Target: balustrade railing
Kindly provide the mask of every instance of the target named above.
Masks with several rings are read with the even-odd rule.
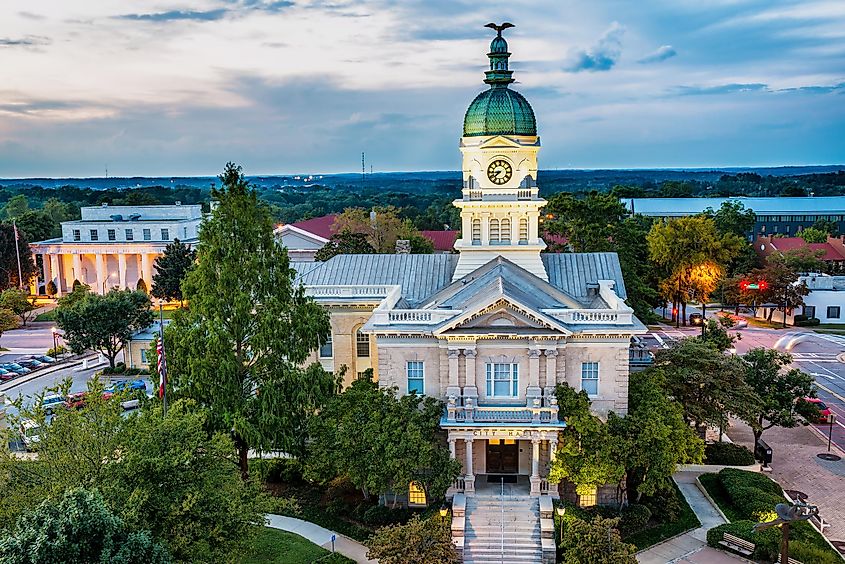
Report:
[[[582,309],[561,309],[557,310],[543,310],[544,312],[565,323],[576,324],[631,324],[633,321],[632,312],[609,309],[596,309],[592,310]]]
[[[480,406],[474,405],[471,399],[467,398],[464,405],[459,405],[457,398],[450,398],[446,408],[446,420],[450,422],[465,423],[469,422],[484,423],[507,423],[546,424],[559,422],[558,416],[559,406],[554,398],[548,399],[548,404],[544,406],[539,405],[533,406]]]
[[[386,311],[376,311],[373,315],[372,322],[377,325],[400,324],[414,324],[433,325],[438,324],[455,316],[461,313],[461,310],[411,309],[395,309]]]

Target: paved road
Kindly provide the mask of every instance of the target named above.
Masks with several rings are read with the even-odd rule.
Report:
[[[30,322],[27,327],[4,332],[0,338],[0,347],[7,349],[0,356],[0,362],[11,362],[20,356],[32,354],[44,354],[54,345],[52,330],[55,324],[44,322]]]
[[[832,442],[845,451],[845,336],[817,333],[811,330],[799,328],[775,329],[755,327],[746,327],[732,332],[741,334],[741,338],[736,344],[737,353],[742,354],[755,347],[775,348],[789,353],[794,357],[792,366],[812,375],[816,381],[817,396],[836,414],[837,420],[832,429]],[[700,333],[700,328],[687,328],[661,327],[651,331],[646,336],[650,345],[654,348],[665,348],[675,340]],[[826,424],[817,424],[813,426],[827,437],[830,426]]]

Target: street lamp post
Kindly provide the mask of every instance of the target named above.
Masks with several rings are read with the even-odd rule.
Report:
[[[834,423],[836,418],[835,414],[832,412],[828,414],[829,433],[828,438],[828,445],[827,449],[828,453],[831,451],[832,431]]]
[[[59,353],[58,348],[58,334],[57,330],[54,326],[51,330],[52,331],[53,343],[54,344],[53,351],[54,355],[58,356]]]

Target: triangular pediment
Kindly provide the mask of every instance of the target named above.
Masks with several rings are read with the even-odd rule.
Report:
[[[502,135],[492,137],[480,145],[481,148],[519,148],[523,146],[515,141],[504,136],[500,136]]]
[[[498,295],[474,308],[467,309],[459,316],[450,320],[433,332],[436,335],[466,332],[481,332],[487,334],[501,333],[505,334],[546,332],[568,334],[572,333],[557,321],[543,313],[532,309],[507,296]]]

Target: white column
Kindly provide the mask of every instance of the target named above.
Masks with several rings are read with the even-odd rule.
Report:
[[[457,398],[461,398],[461,390],[459,386],[459,359],[460,353],[459,349],[453,348],[448,348],[448,354],[449,383],[446,393],[447,397],[453,396]]]
[[[491,213],[487,212],[483,212],[481,215],[481,244],[487,246],[490,242],[489,237],[490,231],[489,226]]]
[[[117,255],[118,259],[118,269],[119,283],[120,289],[125,289],[126,287],[127,263],[126,258],[126,254],[122,253]]]
[[[516,212],[512,212],[510,215],[511,228],[510,237],[510,244],[514,246],[519,244],[519,222],[520,214]]]
[[[531,348],[528,350],[529,364],[529,378],[528,387],[526,391],[526,397],[529,407],[532,405],[532,400],[537,399],[538,401],[542,394],[539,382],[539,372],[540,374],[539,364],[540,350],[536,348]]]
[[[556,375],[558,350],[554,349],[545,349],[546,363],[546,372],[544,385],[547,390],[556,386]]]
[[[151,255],[142,252],[141,257],[141,267],[142,277],[147,285],[149,291],[152,289],[152,276],[153,264],[152,260]]]
[[[476,349],[469,348],[464,350],[466,365],[465,363],[466,380],[463,392],[464,397],[478,398],[478,393],[476,377]]]
[[[532,439],[532,470],[530,478],[531,495],[540,495],[541,492],[540,487],[539,464],[539,456],[540,438],[536,437]]]
[[[456,439],[450,437],[448,440],[449,447],[450,453],[450,458],[455,460],[456,456]]]
[[[82,269],[82,255],[78,254],[73,254],[73,275],[74,279],[79,281],[84,284],[85,282]]]
[[[53,254],[48,256],[50,256],[50,260],[51,280],[53,280],[56,286],[57,290],[57,296],[62,296],[62,282],[61,277],[59,255]]]
[[[105,287],[107,279],[105,255],[99,253],[95,255],[95,260],[97,280],[97,285],[95,289],[95,293],[105,293],[104,288],[107,291]]]
[[[470,214],[463,210],[462,211],[461,217],[462,223],[462,237],[464,245],[472,245],[472,218]]]
[[[539,212],[531,212],[528,217],[529,223],[529,234],[528,232],[529,240],[529,244],[536,244],[539,237],[538,229],[539,217]]]
[[[473,440],[474,439],[470,438],[465,439],[466,455],[465,474],[467,478],[474,476],[473,467]]]
[[[51,255],[47,254],[42,254],[42,260],[44,279],[43,279],[45,286],[52,278],[52,265],[51,267],[52,260]]]

